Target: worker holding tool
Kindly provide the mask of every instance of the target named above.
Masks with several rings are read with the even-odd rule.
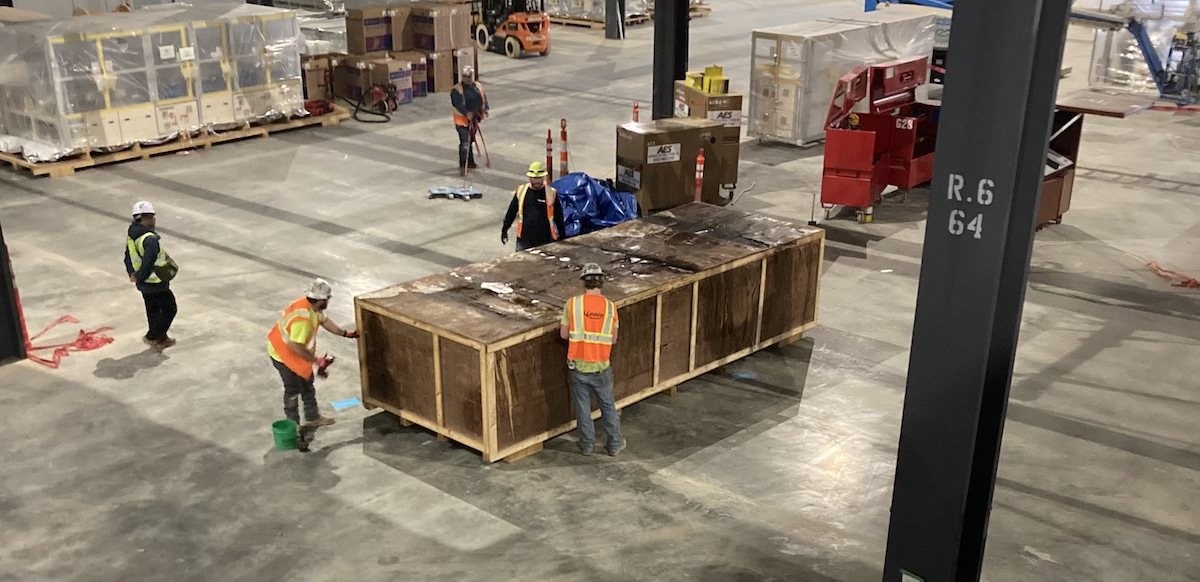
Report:
[[[453,87],[450,93],[454,121],[459,140],[459,166],[461,175],[466,176],[468,170],[477,168],[472,149],[478,130],[479,122],[487,117],[489,106],[483,87],[475,81],[475,72],[473,67],[467,66],[462,68],[460,84]]]
[[[317,367],[318,373],[324,377],[326,368],[333,362],[329,355],[317,357],[316,346],[317,327],[322,327],[334,334],[353,339],[359,337],[357,332],[344,330],[327,317],[326,312],[332,293],[329,284],[322,279],[315,279],[308,287],[304,296],[290,304],[282,313],[278,321],[268,334],[268,352],[283,381],[284,389],[284,410],[286,417],[300,425],[298,398],[303,400],[304,407],[305,427],[327,426],[335,423],[334,419],[320,415],[315,391],[313,365]]]
[[[550,243],[559,240],[564,230],[562,205],[555,189],[546,183],[548,173],[544,163],[539,161],[531,164],[527,173],[530,182],[518,187],[508,209],[502,228],[501,239],[503,245],[508,243],[508,232],[515,220],[516,226],[516,251],[520,251]]]
[[[618,322],[617,307],[602,294],[604,274],[599,264],[585,264],[581,277],[586,292],[570,299],[565,305],[560,323],[560,336],[569,341],[567,364],[572,401],[575,409],[579,434],[578,445],[582,454],[589,457],[592,453],[596,430],[591,415],[591,397],[594,393],[599,404],[602,420],[607,436],[607,453],[615,457],[627,445],[620,432],[620,419],[615,404],[613,373],[610,362],[611,349],[617,338]]]
[[[148,323],[148,330],[142,340],[153,349],[159,352],[176,344],[176,340],[167,335],[177,313],[176,299],[170,288],[170,281],[178,271],[178,267],[162,247],[160,235],[155,232],[156,218],[154,207],[148,201],[138,201],[132,209],[133,222],[128,227],[124,263],[129,279],[142,294]]]

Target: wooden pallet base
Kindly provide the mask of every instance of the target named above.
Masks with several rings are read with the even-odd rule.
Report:
[[[712,11],[711,7],[705,6],[694,6],[689,8],[689,18],[702,18],[711,16]],[[652,8],[649,12],[649,17],[653,19],[654,11]]]
[[[552,24],[559,24],[569,26],[587,27],[596,30],[603,30],[605,27],[605,22],[585,19],[550,16],[549,19]],[[627,16],[625,22],[627,26],[643,24],[651,21],[651,17],[647,15],[640,15],[636,16]]]
[[[31,162],[18,155],[0,152],[0,161],[29,171],[35,176],[65,177],[81,169],[138,159],[144,160],[154,156],[200,148],[209,149],[215,144],[257,137],[265,138],[274,133],[312,126],[323,126],[336,125],[350,117],[350,113],[345,107],[334,105],[334,112],[326,115],[297,118],[254,126],[245,123],[241,128],[218,132],[205,128],[196,135],[185,135],[164,144],[147,146],[137,143],[125,150],[109,153],[96,153],[86,150],[78,157],[52,162]]]

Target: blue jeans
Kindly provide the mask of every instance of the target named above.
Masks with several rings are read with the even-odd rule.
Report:
[[[620,419],[615,405],[612,367],[601,372],[595,373],[583,373],[576,370],[568,370],[572,399],[576,414],[580,447],[586,449],[592,448],[595,440],[595,427],[591,415],[591,394],[595,393],[601,411],[603,424],[608,437],[607,444],[610,451],[619,448],[622,441],[620,431]]]

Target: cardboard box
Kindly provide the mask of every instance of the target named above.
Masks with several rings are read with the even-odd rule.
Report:
[[[411,7],[405,6],[402,7],[393,5],[391,8],[393,12],[391,19],[390,32],[392,40],[392,50],[397,52],[404,51],[410,51],[414,49],[414,45],[412,13]]]
[[[737,160],[740,147],[740,128],[726,128],[715,122],[700,119],[684,118],[680,119],[665,119],[644,123],[628,123],[617,128],[617,163],[616,182],[618,190],[632,193],[637,197],[639,205],[645,213],[669,209],[694,201],[696,161],[700,148],[704,148],[706,158],[705,177],[702,193],[702,201],[722,205],[721,184],[736,182]]]
[[[475,68],[478,77],[478,54],[474,46],[450,51],[433,52],[418,51],[426,57],[427,63],[428,89],[429,93],[438,93],[449,92],[460,80],[463,68],[470,66]]]
[[[414,97],[420,97],[427,96],[429,91],[428,76],[428,61],[426,57],[423,53],[412,51],[413,52],[397,53],[392,56],[397,60],[408,62],[412,67],[412,84]]]
[[[384,59],[357,55],[349,55],[344,58],[342,66],[335,71],[334,80],[335,95],[355,102],[359,101],[365,92],[370,89],[373,83],[371,69],[373,64]]]
[[[706,119],[720,123],[727,127],[742,127],[742,112],[743,96],[736,94],[712,95],[688,85],[686,81],[676,81],[674,93],[675,97],[675,117],[681,118],[688,117]]]
[[[412,68],[410,62],[399,60],[384,60],[371,63],[370,74],[372,84],[390,84],[396,88],[397,96],[397,104],[404,104],[411,103],[413,99]]]
[[[302,66],[304,99],[331,99],[333,95],[332,78],[332,61],[329,55],[301,55]]]
[[[415,49],[427,52],[440,52],[473,46],[474,42],[471,33],[471,21],[470,6],[465,4],[414,4],[411,9],[413,44]]]
[[[392,50],[392,20],[395,9],[390,6],[372,6],[348,10],[346,24],[347,50],[352,54],[363,54],[371,52]]]

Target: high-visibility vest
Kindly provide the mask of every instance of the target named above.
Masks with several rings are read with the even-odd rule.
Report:
[[[616,308],[612,301],[601,295],[584,294],[572,298],[569,304],[568,318],[569,322],[569,341],[568,360],[594,363],[604,363],[609,361],[613,339],[613,333],[616,322]]]
[[[309,350],[315,353],[317,332],[320,322],[318,311],[312,310],[309,300],[305,298],[300,298],[287,307],[282,313],[277,323],[270,331],[268,335],[270,356],[284,364],[291,370],[303,378],[307,379],[313,376],[313,363],[306,360],[292,351],[287,344],[290,339],[291,327],[297,323],[307,321],[312,327],[312,333],[306,345]]]
[[[555,189],[547,184],[546,189],[546,206],[550,232],[552,240],[559,240],[559,235],[555,222],[555,205],[557,193]],[[519,240],[522,237],[525,197],[530,187],[527,183],[517,189],[516,195],[517,199],[518,211],[516,222],[516,233]]]
[[[453,109],[453,113],[454,123],[458,126],[466,127],[469,126],[469,121],[466,116],[459,113],[457,109]],[[482,102],[486,109],[487,99],[482,85],[477,82],[475,84],[480,93]],[[458,91],[463,98],[465,107],[466,97],[464,89],[461,83],[453,87],[452,91]]]
[[[144,245],[147,238],[153,236],[158,236],[152,232],[147,232],[135,240],[131,238],[127,237],[127,247],[130,257],[132,267],[135,273],[141,269],[145,252]],[[167,266],[170,259],[161,245],[161,238],[160,243],[159,252],[156,258],[155,267],[162,267]],[[162,282],[161,278],[153,270],[144,282],[155,284]]]

